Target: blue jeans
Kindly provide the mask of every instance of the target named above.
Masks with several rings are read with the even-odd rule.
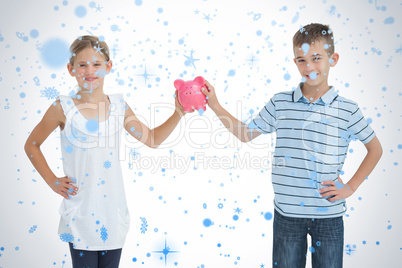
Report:
[[[84,250],[74,249],[72,243],[69,243],[72,260],[73,268],[118,268],[120,260],[122,249],[109,250],[105,251],[90,251]]]
[[[312,254],[312,268],[341,268],[343,261],[343,252],[344,234],[343,217],[339,217],[320,219],[286,217],[275,210],[273,228],[273,268],[304,268],[306,263],[307,245],[307,234],[311,234],[312,244],[309,250]]]

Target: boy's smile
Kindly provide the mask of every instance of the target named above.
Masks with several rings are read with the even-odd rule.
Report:
[[[330,67],[334,67],[339,59],[339,55],[336,52],[329,56],[328,53],[324,47],[325,45],[323,41],[320,40],[308,45],[304,44],[301,48],[295,47],[294,50],[295,57],[294,61],[297,66],[299,71],[302,76],[302,81],[304,82],[303,91],[310,92],[316,91],[320,91],[324,94],[329,88],[328,83],[328,76]]]

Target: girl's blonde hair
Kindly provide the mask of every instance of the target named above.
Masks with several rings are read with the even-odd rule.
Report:
[[[83,50],[89,47],[94,48],[94,49],[100,47],[101,49],[101,53],[102,53],[107,63],[110,59],[109,52],[109,48],[105,41],[100,41],[98,37],[96,36],[89,35],[85,35],[78,38],[71,44],[70,48],[71,56],[69,62],[72,65],[74,65],[74,60],[76,55]]]

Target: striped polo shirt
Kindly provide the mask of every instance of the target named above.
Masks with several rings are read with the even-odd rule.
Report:
[[[276,132],[276,144],[272,169],[272,181],[275,194],[274,205],[277,211],[285,216],[303,218],[326,218],[342,216],[346,210],[346,205],[344,199],[331,202],[320,196],[318,190],[322,188],[321,182],[331,180],[337,182],[346,157],[350,141],[358,139],[365,144],[375,138],[375,133],[366,121],[361,111],[356,103],[340,96],[336,93],[333,87],[320,98],[313,103],[303,96],[301,89],[304,83],[300,83],[298,87],[293,91],[279,93],[274,95],[271,99],[249,125],[251,129],[257,129],[263,133],[269,133]]]

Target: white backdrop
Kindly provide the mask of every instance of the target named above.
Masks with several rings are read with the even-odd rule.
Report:
[[[23,150],[25,140],[53,101],[55,94],[69,94],[75,87],[75,80],[70,77],[65,67],[67,61],[60,55],[49,60],[41,51],[54,40],[67,46],[78,36],[88,34],[103,36],[111,49],[114,71],[106,77],[105,93],[122,92],[137,116],[151,127],[159,125],[170,116],[174,92],[173,81],[178,78],[189,80],[201,75],[214,84],[220,103],[240,120],[247,121],[277,92],[294,89],[301,79],[293,62],[292,37],[301,25],[318,22],[331,25],[341,61],[330,72],[330,82],[343,96],[357,101],[376,132],[384,148],[383,157],[369,178],[347,202],[348,210],[345,218],[344,267],[399,267],[402,261],[400,191],[402,187],[400,163],[402,153],[401,128],[401,96],[402,44],[400,15],[402,10],[400,1],[369,0],[347,1],[289,1],[157,0],[81,1],[75,0],[39,1],[17,0],[0,2],[0,115],[3,127],[1,159],[3,172],[0,199],[0,267],[71,267],[68,245],[61,241],[57,233],[61,197],[52,192],[30,163]],[[121,259],[121,267],[181,267],[188,268],[243,267],[250,268],[271,267],[272,237],[272,222],[263,216],[268,212],[273,213],[273,192],[269,165],[272,155],[274,136],[267,135],[257,138],[254,144],[241,144],[225,131],[209,108],[203,115],[193,114],[186,115],[174,132],[158,150],[146,148],[128,138],[123,138],[121,160],[131,218],[131,225]],[[59,177],[63,175],[58,129],[43,144],[42,149],[50,166]],[[364,157],[365,147],[359,142],[352,142],[344,170],[344,181],[350,178]],[[208,228],[202,223],[209,218],[212,224]],[[131,159],[133,149],[137,158]]]

